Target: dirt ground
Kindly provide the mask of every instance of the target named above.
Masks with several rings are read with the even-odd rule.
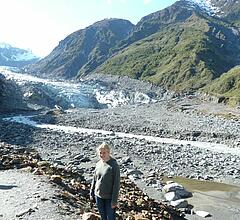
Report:
[[[17,170],[8,170],[4,171],[0,171],[0,205],[0,220],[7,220],[20,219],[25,220],[29,219],[34,220],[53,220],[78,219],[72,216],[66,216],[60,212],[61,207],[61,203],[55,199],[55,195],[57,190],[49,181],[48,179],[42,176],[37,176],[32,174],[25,171]]]

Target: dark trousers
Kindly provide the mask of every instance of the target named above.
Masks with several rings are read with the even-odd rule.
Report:
[[[111,199],[103,199],[96,196],[96,204],[98,208],[100,216],[101,216],[101,220],[115,220],[115,209],[112,208],[111,203]]]

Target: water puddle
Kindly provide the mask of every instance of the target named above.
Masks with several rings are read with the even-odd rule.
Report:
[[[210,197],[217,199],[230,201],[233,202],[238,202],[240,205],[240,186],[237,186],[223,183],[210,181],[190,179],[182,177],[176,177],[170,178],[164,177],[164,181],[166,181],[171,180],[180,184],[184,186],[185,189],[193,193],[204,195]]]
[[[240,187],[227,184],[218,182],[208,181],[202,180],[190,179],[182,177],[177,177],[169,178],[165,177],[164,180],[165,181],[171,180],[180,184],[190,191],[205,191],[203,192],[212,191],[223,191],[227,192],[228,191],[235,190],[240,191]]]

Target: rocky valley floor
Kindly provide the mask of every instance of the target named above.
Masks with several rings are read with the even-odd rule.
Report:
[[[189,200],[189,204],[193,205],[193,211],[202,210],[209,212],[212,216],[208,219],[231,219],[236,220],[240,218],[240,122],[240,110],[229,108],[223,105],[204,101],[196,98],[188,97],[183,97],[168,101],[98,110],[94,109],[76,109],[72,111],[62,112],[57,110],[36,115],[30,119],[40,124],[46,124],[45,128],[31,126],[24,124],[2,120],[0,122],[0,140],[5,143],[36,149],[43,159],[47,160],[59,167],[68,167],[83,174],[87,181],[90,181],[94,166],[97,159],[95,149],[103,140],[113,145],[113,156],[120,162],[122,175],[127,175],[154,199],[165,200],[161,190],[166,178],[177,177],[176,181],[181,183],[194,194]],[[190,219],[203,219],[196,215],[187,214],[185,218]],[[90,130],[80,130],[75,128],[86,128]],[[227,183],[232,185],[225,185],[219,183]],[[57,125],[54,129],[50,125]],[[2,117],[9,117],[8,114]],[[93,131],[89,129],[98,129]]]

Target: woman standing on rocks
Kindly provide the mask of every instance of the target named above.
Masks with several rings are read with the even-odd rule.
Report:
[[[91,200],[95,200],[102,220],[115,220],[115,210],[117,206],[117,201],[120,188],[120,171],[119,166],[116,160],[110,156],[110,146],[104,142],[104,143],[97,147],[97,153],[100,159],[96,164],[94,176],[91,187]]]

